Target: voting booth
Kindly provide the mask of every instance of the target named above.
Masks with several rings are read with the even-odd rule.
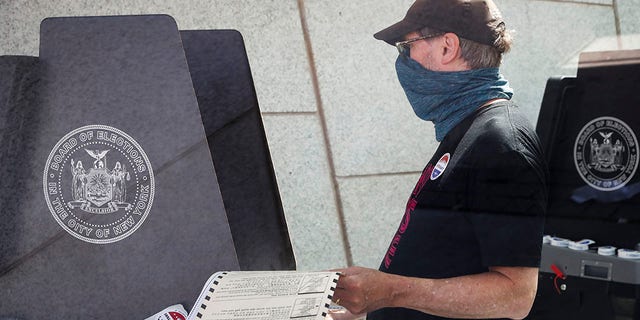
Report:
[[[537,124],[537,131],[545,150],[550,171],[549,204],[545,226],[546,241],[543,245],[537,298],[529,319],[584,319],[613,320],[640,319],[640,211],[640,175],[638,171],[638,136],[640,129],[640,50],[584,53],[580,55],[577,77],[550,78],[547,84]]]
[[[204,127],[214,164],[241,269],[246,270],[295,270],[295,262],[273,168],[242,36],[236,30],[189,30],[180,32]]]
[[[223,30],[178,31],[175,21],[167,15],[47,18],[41,24],[39,57],[0,56],[0,220],[0,319],[143,319],[172,304],[183,304],[189,311],[208,277],[220,270],[290,270],[296,268],[242,37],[237,31]]]

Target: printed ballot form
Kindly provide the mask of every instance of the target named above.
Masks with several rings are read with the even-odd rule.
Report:
[[[303,319],[324,319],[327,314],[333,293],[339,278],[339,273],[333,272],[260,271],[256,272],[249,271],[245,272],[218,272],[211,276],[204,287],[187,320],[223,320],[250,319],[254,320]]]

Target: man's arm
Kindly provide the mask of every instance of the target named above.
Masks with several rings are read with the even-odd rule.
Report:
[[[368,312],[385,307],[400,307],[412,309],[438,316],[456,318],[500,318],[523,319],[529,312],[534,300],[537,288],[538,268],[524,267],[493,267],[486,273],[443,279],[428,279],[407,277],[385,273],[372,269],[353,267],[339,270],[342,274],[333,299],[354,314]]]

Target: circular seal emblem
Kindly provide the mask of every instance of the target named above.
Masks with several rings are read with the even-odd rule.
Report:
[[[575,142],[574,151],[574,160],[576,168],[581,178],[590,186],[600,191],[612,191],[623,187],[633,178],[638,166],[638,141],[632,129],[625,123],[619,119],[612,117],[600,117],[589,122],[580,131]]]
[[[60,139],[49,154],[44,171],[43,182],[44,194],[49,210],[59,225],[71,235],[83,241],[99,244],[113,243],[129,236],[141,226],[149,213],[154,197],[155,188],[153,171],[147,155],[137,142],[123,131],[109,126],[99,125],[89,125],[74,130]]]

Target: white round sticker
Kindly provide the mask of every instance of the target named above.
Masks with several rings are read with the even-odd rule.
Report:
[[[434,167],[430,177],[431,180],[435,180],[439,178],[443,173],[447,167],[448,164],[450,159],[450,154],[446,152],[439,160]]]

